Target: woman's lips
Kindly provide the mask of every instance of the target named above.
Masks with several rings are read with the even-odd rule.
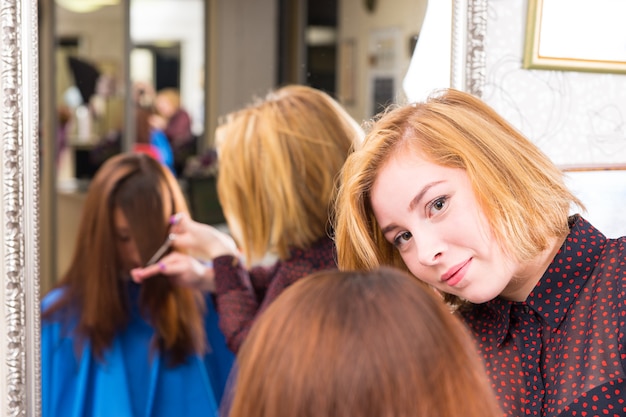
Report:
[[[471,262],[471,258],[466,261],[458,264],[450,268],[446,273],[441,276],[441,281],[445,283],[450,286],[453,286],[459,283],[464,277],[468,269]]]

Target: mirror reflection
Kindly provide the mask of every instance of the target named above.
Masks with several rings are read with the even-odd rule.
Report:
[[[55,136],[43,138],[55,147],[56,180],[49,185],[55,190],[41,190],[53,197],[43,210],[42,221],[51,223],[51,236],[42,236],[43,252],[49,252],[48,261],[43,266],[43,293],[63,273],[68,264],[86,187],[98,166],[107,158],[123,150],[136,148],[137,118],[134,106],[140,104],[154,112],[152,120],[161,119],[159,126],[165,128],[163,115],[157,114],[156,97],[160,91],[178,93],[179,108],[187,114],[189,138],[178,139],[181,149],[175,149],[175,171],[196,210],[195,217],[209,223],[219,223],[222,219],[213,198],[211,185],[203,178],[187,181],[190,176],[202,177],[207,170],[201,157],[211,145],[219,117],[246,104],[255,96],[261,96],[274,87],[290,83],[304,84],[319,88],[337,98],[358,123],[368,119],[387,103],[403,100],[402,82],[418,37],[426,7],[426,0],[398,0],[378,4],[355,0],[332,0],[319,2],[166,0],[133,0],[126,2],[111,0],[76,1],[57,1],[53,9],[42,8],[43,19],[52,20],[54,47],[54,107],[53,111]]]
[[[53,40],[49,43],[55,46],[51,62],[42,58],[42,69],[47,64],[54,75],[54,89],[50,100],[42,103],[42,114],[52,114],[55,118],[44,128],[44,132],[55,132],[55,137],[44,137],[44,149],[54,147],[54,170],[44,167],[46,174],[54,176],[54,181],[43,182],[42,194],[50,196],[47,207],[43,206],[42,223],[51,223],[48,229],[52,236],[42,235],[42,252],[49,265],[42,264],[42,294],[46,291],[67,268],[73,249],[73,240],[77,232],[77,221],[81,213],[85,190],[89,180],[104,159],[121,151],[122,133],[127,119],[125,113],[125,33],[124,28],[125,10],[121,3],[111,1],[106,3],[61,1],[46,9],[52,17],[50,24]],[[51,162],[48,154],[44,154],[44,164]],[[86,3],[95,3],[87,8]],[[55,108],[47,110],[46,105]],[[41,55],[46,54],[42,47]]]
[[[83,1],[76,6],[70,2],[58,2],[55,11],[55,49],[57,132],[55,144],[57,223],[56,279],[65,271],[73,251],[71,241],[76,232],[76,219],[82,207],[85,189],[97,170],[106,159],[124,150],[132,150],[150,153],[167,163],[174,174],[181,178],[187,159],[198,153],[204,132],[204,3],[200,1],[152,1],[132,0],[127,10],[122,2],[104,1],[97,7],[85,8]]]
[[[46,293],[71,266],[81,217],[87,206],[87,190],[99,169],[120,153],[131,150],[152,155],[168,167],[185,197],[191,215],[196,221],[221,226],[225,222],[216,197],[213,138],[220,117],[285,84],[302,84],[320,89],[336,99],[359,124],[370,118],[388,104],[404,100],[402,82],[420,31],[427,0],[396,0],[383,3],[358,0],[301,1],[255,0],[181,0],[79,1],[80,7],[68,0],[58,0],[52,9],[42,8],[42,17],[52,28],[47,34],[55,48],[50,60],[42,50],[42,69],[53,74],[53,82],[40,86],[53,98],[42,102],[43,113],[55,115],[43,133],[44,148],[55,151],[46,154],[43,164],[53,165],[52,181],[44,182],[42,193],[52,196],[41,212],[42,222],[51,225],[43,228],[42,252],[47,253],[42,264],[42,295]]]

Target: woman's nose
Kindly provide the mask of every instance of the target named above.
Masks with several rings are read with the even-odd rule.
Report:
[[[417,234],[413,234],[417,258],[420,263],[424,265],[433,265],[437,263],[442,254],[445,249],[445,245],[441,237],[437,231],[427,227],[423,229]]]

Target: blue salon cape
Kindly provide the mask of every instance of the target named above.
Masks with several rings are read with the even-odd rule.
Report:
[[[96,360],[92,354],[90,346],[87,342],[77,356],[74,341],[62,322],[47,320],[42,323],[41,347],[42,359],[42,417],[172,417],[217,416],[219,404],[235,357],[226,346],[224,337],[218,327],[218,316],[210,296],[206,298],[207,310],[205,318],[205,325],[210,351],[203,356],[193,355],[184,363],[173,368],[166,366],[165,360],[156,352],[151,352],[149,345],[154,330],[139,314],[135,302],[130,324],[115,339],[112,346],[105,353],[103,361]],[[63,289],[57,289],[48,294],[41,303],[43,311],[61,295]],[[138,294],[138,286],[131,282],[131,299],[135,299]]]
[[[160,130],[152,129],[150,133],[150,144],[155,147],[159,155],[159,160],[170,169],[175,176],[176,174],[174,167],[174,156],[172,148],[167,137],[164,132]]]

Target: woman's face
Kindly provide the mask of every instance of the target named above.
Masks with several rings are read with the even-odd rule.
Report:
[[[141,266],[141,259],[134,240],[132,236],[131,229],[123,212],[119,207],[116,207],[114,212],[115,234],[117,245],[117,253],[121,263],[123,273],[129,273],[130,270]]]
[[[453,294],[475,303],[486,302],[507,291],[508,286],[514,287],[512,278],[519,267],[513,263],[496,242],[486,219],[476,200],[468,176],[464,170],[444,167],[430,162],[410,152],[398,152],[383,165],[377,176],[371,192],[371,201],[375,217],[387,241],[396,247],[410,271],[421,280],[446,293]]]
[[[157,96],[155,103],[155,107],[158,113],[163,117],[168,118],[172,116],[177,110],[174,106],[172,102],[166,97],[162,96]]]

